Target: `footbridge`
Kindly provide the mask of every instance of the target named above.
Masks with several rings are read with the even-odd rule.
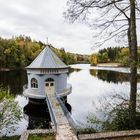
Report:
[[[75,132],[73,127],[69,124],[72,124],[72,120],[69,116],[68,118],[69,114],[70,113],[66,112],[66,111],[63,103],[60,98],[61,97],[56,94],[48,94],[46,98],[46,102],[47,102],[50,114],[53,124],[52,128],[53,127],[55,127],[57,133],[56,135],[56,139],[59,140],[78,140]],[[74,122],[73,123],[74,125]]]

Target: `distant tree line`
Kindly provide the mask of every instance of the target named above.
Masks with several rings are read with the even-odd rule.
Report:
[[[36,41],[31,39],[32,38],[25,36],[21,35],[17,37],[13,37],[10,39],[6,39],[0,38],[0,68],[23,68],[30,64],[35,58],[42,50],[44,48],[45,44],[40,41]],[[49,44],[49,45],[54,51],[62,60],[64,63],[68,64],[72,64],[77,63],[81,61],[82,62],[88,62],[88,57],[87,55],[83,55],[66,52],[65,51],[63,48],[61,49],[54,48],[53,46]]]
[[[90,59],[90,61],[91,65],[97,65],[99,63],[119,63],[123,65],[124,66],[129,66],[129,48],[127,47],[108,47],[110,48],[105,48],[101,50],[100,49],[98,53],[95,53],[91,54]],[[138,48],[138,62],[140,59],[140,48]]]
[[[84,55],[78,54],[67,52],[66,52],[64,48],[59,49],[55,48],[52,46],[51,46],[53,50],[57,55],[59,57],[60,57],[63,62],[68,65],[70,64],[85,63],[89,63],[89,55]]]

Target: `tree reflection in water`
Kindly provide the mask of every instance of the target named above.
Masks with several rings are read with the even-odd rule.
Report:
[[[27,78],[26,71],[24,70],[13,70],[9,71],[0,71],[0,85],[4,86],[3,87],[3,88],[8,89],[10,93],[11,93],[15,96],[21,94],[22,94],[23,89],[23,85],[27,84]]]
[[[129,81],[129,74],[127,73],[122,73],[114,71],[104,70],[96,70],[90,69],[90,71],[89,71],[92,76],[97,77],[99,78],[97,79],[100,79],[104,81],[107,81],[108,83],[112,82],[115,83],[122,82],[120,83],[127,81]]]
[[[29,102],[24,108],[25,119],[26,118],[27,118],[29,123],[28,124],[28,128],[26,129],[38,129],[42,128],[43,129],[47,129],[51,128],[51,120],[49,112],[47,105],[48,104],[39,104],[41,105],[31,103]]]

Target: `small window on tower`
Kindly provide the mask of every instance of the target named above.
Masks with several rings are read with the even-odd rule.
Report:
[[[49,83],[46,83],[46,86],[49,86]]]
[[[54,86],[54,83],[51,83],[51,86]]]
[[[36,79],[34,78],[32,78],[31,81],[31,88],[38,88],[38,83]]]

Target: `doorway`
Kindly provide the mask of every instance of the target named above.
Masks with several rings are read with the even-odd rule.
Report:
[[[45,92],[47,95],[52,94],[54,94],[55,90],[55,82],[52,78],[48,78],[47,80],[46,78],[45,85]]]

